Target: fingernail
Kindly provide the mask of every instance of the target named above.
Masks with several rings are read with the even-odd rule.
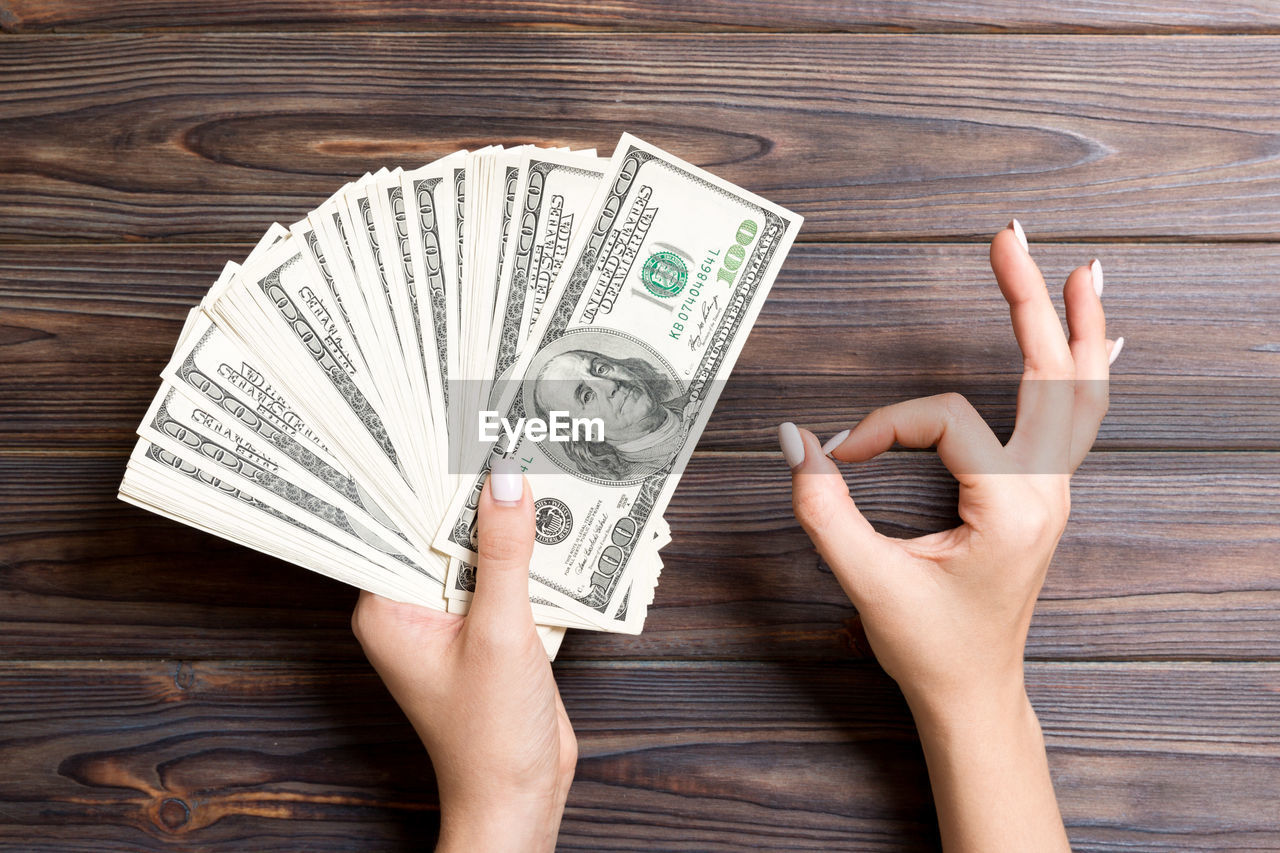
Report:
[[[1010,221],[1010,226],[1013,230],[1017,239],[1025,252],[1029,253],[1029,245],[1023,229],[1018,220],[1015,218]]]
[[[1124,337],[1122,336],[1117,338],[1113,346],[1109,359],[1109,365],[1114,364],[1120,353],[1124,343]]]
[[[491,493],[493,500],[500,505],[513,506],[520,504],[523,491],[523,474],[519,460],[513,457],[504,457],[492,463],[490,475]]]
[[[789,467],[794,468],[802,463],[805,458],[805,450],[803,440],[795,423],[785,422],[779,426],[778,433],[782,452]]]
[[[1090,267],[1093,285],[1096,294],[1100,299],[1103,293],[1104,281],[1102,268],[1099,260],[1095,258],[1092,261]]]
[[[822,447],[822,451],[824,455],[828,455],[846,439],[850,433],[850,429],[845,429],[828,440]]]

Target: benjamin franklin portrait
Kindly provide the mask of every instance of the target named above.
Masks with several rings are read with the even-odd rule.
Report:
[[[540,365],[531,365],[532,393],[526,395],[536,416],[549,421],[551,411],[566,412],[570,418],[599,418],[604,427],[604,441],[579,440],[543,446],[545,450],[560,449],[567,463],[589,478],[607,481],[636,481],[668,465],[678,453],[689,433],[683,411],[684,401],[679,384],[669,370],[637,342],[592,331],[585,334],[564,336],[571,339],[557,352],[547,354]]]

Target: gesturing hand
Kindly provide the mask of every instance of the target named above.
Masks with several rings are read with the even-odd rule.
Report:
[[[956,818],[972,814],[938,791],[939,776],[954,783],[959,776],[937,769],[956,759],[938,741],[955,747],[975,725],[996,741],[1017,736],[1033,718],[1023,687],[1023,649],[1034,605],[1069,512],[1069,478],[1093,442],[1106,409],[1110,352],[1101,300],[1101,267],[1095,262],[1072,271],[1064,289],[1070,341],[1064,335],[1043,280],[1013,225],[995,236],[990,251],[992,267],[1007,303],[1024,361],[1014,434],[1004,446],[963,396],[950,394],[902,402],[875,411],[822,448],[814,435],[784,423],[779,436],[792,469],[794,512],[859,612],[875,656],[902,689],[920,725],[948,848],[1047,850],[1066,844],[1050,786],[1045,811],[1057,833],[1047,845],[1043,835],[1028,834],[1017,848],[1017,821],[997,820],[1008,847],[993,844],[980,823]],[[959,482],[960,527],[904,541],[879,534],[857,509],[833,460],[866,461],[896,444],[916,448],[936,446],[939,457]],[[949,796],[974,797],[983,785],[970,780]],[[981,760],[990,760],[1001,748],[988,742]],[[1013,779],[1017,769],[987,768]]]
[[[528,597],[528,567],[534,540],[533,500],[516,460],[499,460],[482,492],[478,509],[478,557],[476,591],[466,618],[362,593],[352,618],[352,627],[367,656],[425,744],[437,775],[441,812],[439,851],[552,851],[577,758],[576,740],[536,631]]]

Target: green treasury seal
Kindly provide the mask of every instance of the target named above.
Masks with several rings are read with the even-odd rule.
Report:
[[[679,255],[666,251],[653,253],[644,264],[641,273],[641,279],[646,289],[651,293],[660,297],[672,297],[679,294],[687,282],[688,274],[686,263]]]

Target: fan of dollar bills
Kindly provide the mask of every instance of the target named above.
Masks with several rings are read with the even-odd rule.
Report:
[[[119,497],[141,507],[385,597],[463,613],[474,590],[475,502],[493,459],[518,458],[534,490],[537,540],[530,570],[530,599],[544,644],[553,657],[566,628],[639,633],[663,566],[658,551],[671,540],[663,513],[798,229],[802,218],[624,133],[611,160],[590,152],[522,146],[457,152],[416,170],[382,170],[348,184],[290,229],[274,224],[242,264],[229,263],[202,302],[190,312],[125,472]]]

